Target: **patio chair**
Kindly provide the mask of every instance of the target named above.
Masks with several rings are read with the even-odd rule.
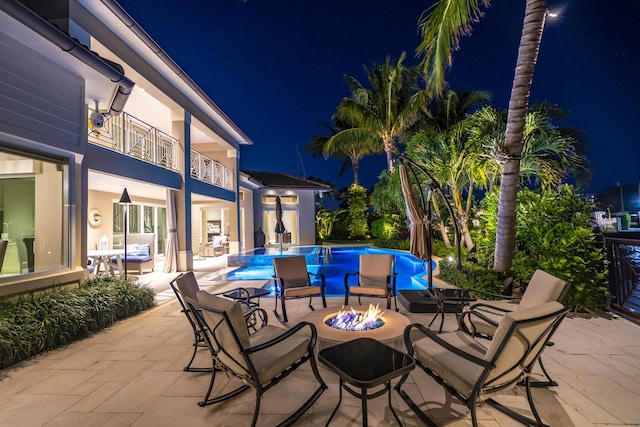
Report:
[[[314,353],[317,337],[315,326],[307,322],[302,322],[286,330],[275,326],[267,325],[254,334],[249,335],[242,313],[241,304],[203,291],[197,293],[198,301],[189,298],[185,299],[193,312],[198,313],[197,319],[211,353],[214,364],[210,385],[204,398],[198,405],[202,407],[227,400],[251,388],[255,389],[256,399],[253,419],[251,425],[255,427],[259,414],[262,395],[299,367],[308,361],[319,385],[308,399],[298,409],[279,425],[284,426],[291,425],[313,405],[327,388],[318,371]],[[228,376],[238,378],[242,383],[236,388],[219,396],[211,397],[217,368],[224,371]],[[265,311],[257,306],[251,310]]]
[[[277,310],[279,297],[282,308],[282,315],[284,323],[288,321],[285,302],[288,299],[309,297],[309,307],[313,312],[312,299],[315,296],[321,296],[323,308],[326,307],[325,287],[326,283],[324,275],[320,273],[316,274],[312,273],[307,270],[306,260],[304,256],[291,256],[289,257],[273,258],[273,264],[275,273],[274,280],[277,287],[274,313],[279,316]],[[319,276],[321,281],[321,286],[314,285],[311,280],[311,276]]]
[[[360,254],[359,259],[359,271],[345,274],[344,278],[345,294],[345,306],[349,306],[349,295],[353,295],[357,296],[359,305],[361,305],[361,296],[365,296],[386,298],[387,302],[387,309],[391,309],[391,298],[393,297],[396,311],[398,311],[396,295],[396,289],[395,256],[388,254]],[[358,276],[358,282],[355,286],[350,286],[349,281],[350,276]]]
[[[568,283],[556,277],[541,270],[537,270],[532,277],[523,294],[520,298],[502,296],[500,300],[480,300],[470,305],[462,314],[459,321],[460,329],[474,335],[490,339],[494,336],[501,318],[507,313],[525,309],[553,301],[561,302],[570,287]],[[532,386],[539,387],[554,386],[558,384],[549,376],[540,358],[539,364],[547,381],[533,381]],[[547,345],[553,345],[552,341]]]
[[[190,360],[183,370],[187,372],[210,372],[212,368],[192,368],[191,365],[195,359],[198,348],[206,348],[206,344],[200,328],[195,317],[188,306],[185,301],[186,297],[197,300],[197,294],[200,290],[193,271],[189,271],[178,276],[170,281],[170,285],[178,300],[181,306],[181,310],[185,315],[194,333],[194,341],[193,345],[194,349]],[[231,291],[237,291],[238,295],[244,295],[246,299],[235,298],[241,303],[247,326],[252,333],[256,331],[266,324],[267,318],[262,312],[250,311],[254,304],[250,302],[250,296],[248,291],[243,288],[237,288]]]
[[[485,402],[525,425],[544,425],[535,407],[530,388],[530,372],[538,357],[568,311],[560,302],[550,302],[505,314],[501,320],[492,340],[487,348],[475,337],[460,330],[438,334],[419,324],[411,324],[405,329],[404,338],[408,353],[416,358],[416,364],[470,409],[473,427],[477,426],[476,405]],[[504,406],[492,398],[493,395],[513,388],[523,381],[529,406],[535,420]],[[436,425],[429,418],[402,388],[408,376],[404,375],[395,387],[397,392],[419,418],[428,425]]]

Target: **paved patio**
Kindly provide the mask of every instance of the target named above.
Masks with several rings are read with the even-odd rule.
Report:
[[[107,330],[63,348],[40,356],[0,372],[0,426],[11,426],[248,426],[252,418],[255,396],[251,390],[230,401],[203,408],[196,406],[206,390],[210,374],[182,372],[191,354],[192,333],[171,291],[167,289],[169,280],[176,275],[154,274],[140,277],[158,290],[158,307],[120,322]],[[572,317],[565,319],[554,338],[556,345],[544,351],[545,365],[560,386],[547,389],[534,389],[534,398],[543,421],[553,426],[605,426],[640,425],[640,326],[615,317]],[[309,396],[314,385],[314,379],[308,366],[304,366],[264,395],[258,426],[273,426],[282,420]],[[423,372],[416,368],[411,375],[407,389],[412,396],[421,396],[438,425],[461,426],[471,425],[468,410]],[[323,426],[338,401],[338,377],[319,364],[322,376],[329,388],[307,414],[297,422],[296,426]],[[332,423],[336,426],[359,426],[361,422],[360,401],[345,393],[342,404]],[[396,425],[385,396],[369,401],[369,424],[373,426]],[[510,426],[519,424],[492,408],[481,406],[478,413],[481,426]],[[394,392],[393,405],[406,426],[417,426],[422,424]],[[209,281],[212,273],[200,270],[198,276],[202,287],[216,292],[238,286],[234,283]],[[288,301],[289,324],[294,324],[310,312],[304,301]],[[517,408],[527,408],[523,390],[519,389],[500,396],[500,401]],[[270,314],[269,323],[286,327],[272,316],[273,299],[262,299],[261,304]],[[431,314],[413,314],[401,309],[412,321],[426,323],[431,319]],[[207,367],[211,361],[202,349],[196,364]],[[455,317],[447,314],[444,330],[455,329]],[[341,308],[342,298],[328,298],[328,306]],[[221,386],[233,380],[218,374]]]

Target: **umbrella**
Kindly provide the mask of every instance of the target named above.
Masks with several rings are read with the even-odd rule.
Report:
[[[433,279],[431,233],[429,200],[431,194],[429,193],[426,203],[423,199],[422,206],[415,197],[409,173],[408,167],[404,164],[399,164],[399,170],[402,190],[404,197],[407,210],[407,214],[410,222],[410,252],[418,258],[427,262],[428,282],[428,287],[431,291]]]
[[[177,224],[175,202],[174,196],[175,192],[174,190],[167,189],[166,216],[168,233],[165,250],[165,258],[163,266],[163,272],[167,273],[170,272],[176,272],[178,268],[177,263],[178,247]]]
[[[276,196],[275,203],[275,210],[276,218],[275,233],[280,235],[279,241],[280,243],[280,250],[282,253],[283,238],[283,234],[286,230],[284,224],[282,220],[282,216],[283,214],[281,200],[279,196]]]

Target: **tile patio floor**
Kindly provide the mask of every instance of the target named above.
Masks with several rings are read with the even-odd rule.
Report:
[[[251,390],[227,402],[202,408],[197,405],[208,385],[209,374],[182,372],[191,352],[192,333],[166,283],[175,275],[154,274],[140,279],[151,283],[158,291],[158,307],[120,322],[107,330],[63,348],[38,357],[0,372],[0,427],[19,426],[249,426],[252,417],[255,396]],[[534,389],[534,398],[543,421],[553,426],[607,426],[640,425],[640,326],[618,317],[570,317],[563,322],[553,340],[557,344],[544,352],[545,365],[560,386],[547,389]],[[282,420],[309,396],[314,385],[314,379],[307,364],[265,394],[258,422],[258,426],[273,426]],[[420,396],[439,426],[470,426],[469,411],[420,370],[416,369],[411,375],[407,389],[412,396]],[[329,387],[310,411],[297,422],[295,426],[323,426],[338,401],[338,377],[319,364],[321,375]],[[332,423],[336,426],[359,426],[361,422],[360,401],[345,393],[342,404]],[[387,404],[386,395],[369,401],[369,425],[384,426],[396,424]],[[478,412],[480,425],[493,427],[519,425],[496,410],[482,406]],[[419,426],[420,422],[393,391],[393,405],[406,426]],[[519,408],[527,407],[524,392],[520,389],[500,396],[500,401]],[[200,283],[203,288],[218,291],[237,286],[237,284],[209,281],[210,273],[200,272]],[[310,312],[304,302],[297,304],[287,304],[291,325]],[[412,321],[428,323],[432,315],[409,313],[401,309]],[[444,330],[455,329],[455,316],[448,314]],[[202,349],[196,361],[206,367],[210,360]],[[272,314],[273,299],[261,299],[262,306]],[[341,298],[329,298],[328,306],[341,307]],[[223,375],[217,375],[221,385],[230,381]],[[282,325],[271,315],[270,324]]]

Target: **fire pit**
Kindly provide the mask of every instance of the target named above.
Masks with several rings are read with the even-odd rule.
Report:
[[[329,308],[315,311],[306,316],[304,320],[314,324],[318,333],[319,349],[359,338],[371,338],[385,343],[400,350],[404,348],[402,338],[405,327],[410,324],[410,320],[400,313],[392,311],[382,312],[376,307],[366,307],[356,306],[346,310],[336,310],[336,308]],[[343,319],[360,319],[371,316],[372,311],[378,317],[366,326],[358,326],[347,329],[332,326],[333,323],[345,323]]]
[[[352,308],[349,310],[341,310],[334,316],[327,319],[325,323],[332,328],[348,331],[354,331],[373,330],[384,326],[385,323],[381,316],[385,313],[380,310],[378,304],[374,307],[371,303],[367,311],[359,312]]]

